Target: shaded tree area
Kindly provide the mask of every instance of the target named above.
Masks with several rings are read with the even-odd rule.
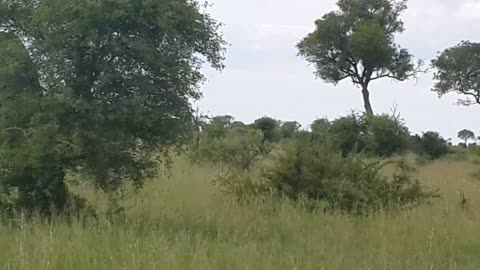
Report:
[[[37,1],[24,0],[18,1],[0,0],[0,7],[0,113],[0,186],[2,193],[0,204],[4,209],[18,209],[46,214],[64,210],[68,205],[68,192],[64,176],[70,171],[80,171],[94,180],[96,186],[106,191],[114,190],[126,181],[132,181],[139,186],[158,168],[171,146],[189,142],[194,125],[194,117],[190,102],[201,97],[199,86],[204,79],[200,69],[206,61],[217,70],[223,67],[224,42],[218,30],[219,24],[195,1],[168,0],[164,1],[88,1],[84,0],[64,1],[53,0]]]

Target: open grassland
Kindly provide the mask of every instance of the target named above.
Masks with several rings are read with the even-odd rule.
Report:
[[[410,269],[480,269],[480,181],[471,180],[469,174],[480,166],[471,162],[442,160],[419,167],[419,175],[425,185],[438,188],[442,197],[430,205],[397,214],[382,214],[365,218],[356,218],[335,214],[316,214],[303,210],[301,206],[287,202],[269,201],[240,205],[220,194],[210,182],[216,172],[212,168],[194,166],[181,161],[176,162],[171,178],[161,177],[156,181],[150,183],[138,194],[127,199],[125,203],[126,218],[113,223],[105,220],[68,222],[57,220],[49,223],[38,221],[17,221],[15,225],[0,225],[0,269],[188,269]],[[90,199],[100,209],[107,203],[91,192]],[[465,192],[468,200],[466,207],[461,207],[461,192]]]

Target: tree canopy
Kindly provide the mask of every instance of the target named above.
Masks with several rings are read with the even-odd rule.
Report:
[[[163,0],[108,0],[100,1],[78,0],[22,0],[16,1],[0,0],[0,63],[0,170],[0,184],[3,190],[20,187],[20,197],[29,196],[38,199],[65,189],[64,176],[67,170],[78,169],[93,176],[97,185],[108,190],[128,179],[140,184],[153,170],[162,153],[166,153],[170,146],[186,141],[189,137],[194,119],[191,101],[200,98],[199,86],[204,79],[200,69],[207,62],[216,69],[222,69],[224,43],[218,25],[197,1]],[[65,204],[64,194],[59,196],[57,207]],[[56,198],[45,198],[49,205]],[[45,176],[46,171],[56,177]],[[53,187],[53,183],[58,183],[59,188]],[[45,188],[40,187],[43,180]]]
[[[480,43],[474,43],[467,41],[463,41],[463,42],[440,53],[438,57],[431,62],[436,71],[434,77],[436,81],[433,91],[437,92],[440,97],[451,92],[455,92],[464,96],[467,98],[459,100],[459,103],[465,105],[480,104]]]
[[[339,10],[328,13],[315,22],[316,30],[305,37],[297,46],[300,54],[316,68],[316,75],[327,82],[336,84],[345,79],[351,79],[354,84],[361,87],[363,96],[365,109],[368,114],[372,115],[373,111],[370,101],[369,84],[373,81],[383,78],[389,78],[400,81],[404,81],[420,72],[421,61],[416,65],[413,60],[413,56],[406,49],[402,48],[394,42],[395,34],[404,32],[404,24],[399,16],[407,9],[406,1],[382,0],[338,0],[337,5]]]
[[[470,130],[465,129],[458,132],[458,138],[464,140],[466,146],[467,145],[469,140],[474,140],[476,137],[474,132]]]

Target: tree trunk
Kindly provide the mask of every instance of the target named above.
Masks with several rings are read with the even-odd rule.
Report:
[[[367,86],[362,86],[362,92],[364,103],[365,110],[367,114],[367,115],[372,116],[374,115],[372,107],[370,101],[370,97],[369,92]]]

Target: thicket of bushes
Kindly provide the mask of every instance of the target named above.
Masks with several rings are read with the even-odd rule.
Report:
[[[434,193],[424,192],[419,182],[413,175],[413,168],[403,161],[399,161],[394,164],[395,172],[390,178],[384,175],[383,168],[390,162],[374,161],[367,159],[361,155],[355,154],[345,157],[333,146],[325,142],[317,143],[296,141],[286,146],[281,153],[276,156],[272,166],[267,168],[263,176],[275,191],[292,199],[296,200],[303,196],[311,200],[318,200],[324,202],[330,208],[349,212],[362,213],[381,210],[396,209],[415,206],[425,202],[434,197]]]
[[[191,151],[193,160],[205,162],[209,161],[219,166],[220,172],[214,182],[224,191],[230,193],[240,199],[273,194],[295,200],[302,198],[312,202],[320,202],[330,208],[350,212],[362,213],[384,209],[399,209],[416,206],[427,201],[436,194],[424,191],[414,175],[414,169],[405,162],[390,163],[378,161],[390,156],[410,151],[435,159],[448,152],[442,152],[447,145],[445,140],[431,132],[412,137],[408,130],[400,119],[386,115],[375,117],[352,114],[332,121],[322,119],[316,120],[309,130],[300,130],[298,123],[292,122],[285,123],[266,117],[259,119],[251,125],[240,124],[229,117],[215,117],[210,123],[206,123],[198,134]],[[395,173],[387,178],[383,170],[386,165],[394,167]]]

